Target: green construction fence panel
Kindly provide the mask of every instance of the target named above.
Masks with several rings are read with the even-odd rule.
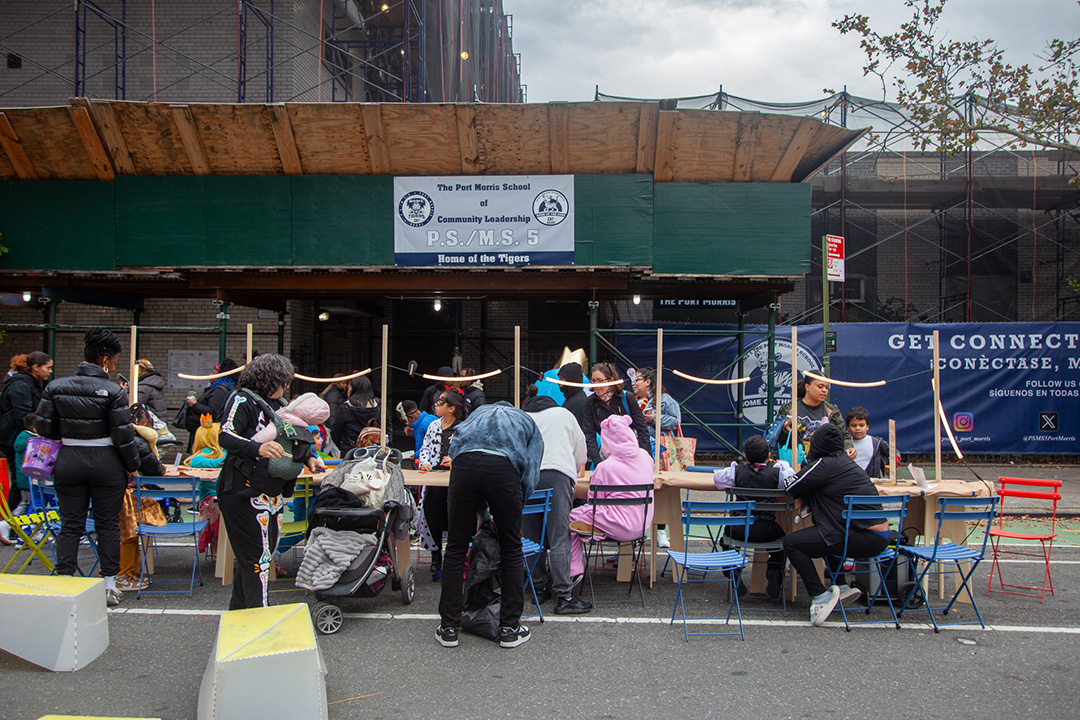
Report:
[[[123,266],[288,266],[293,264],[291,178],[282,176],[192,177],[186,176],[146,177],[117,176],[116,181],[116,264]]]
[[[654,243],[653,272],[667,274],[772,275],[802,275],[810,268],[811,186],[807,183],[657,183],[654,187]]]
[[[574,178],[575,212],[575,265],[647,266],[653,263],[653,181],[650,175],[579,175]]]
[[[0,256],[0,268],[33,270],[44,269],[69,270],[114,270],[116,265],[114,202],[114,183],[91,181],[33,181],[12,180],[0,182],[0,242],[10,251]]]
[[[335,266],[376,265],[392,266],[394,262],[394,237],[393,176],[293,176],[292,184],[294,264]]]

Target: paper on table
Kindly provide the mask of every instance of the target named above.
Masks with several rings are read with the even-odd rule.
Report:
[[[924,470],[909,463],[908,468],[916,485],[922,489],[931,489],[937,485],[937,483],[930,484],[926,477]]]

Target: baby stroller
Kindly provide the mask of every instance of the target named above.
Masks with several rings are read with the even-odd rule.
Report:
[[[322,543],[328,553],[338,558],[342,552],[354,552],[348,565],[330,587],[323,587],[324,583],[314,583],[318,589],[313,589],[317,602],[311,609],[313,623],[320,634],[335,634],[343,623],[343,613],[336,601],[341,598],[369,598],[381,593],[388,581],[394,591],[400,591],[403,604],[411,604],[415,596],[415,574],[412,566],[399,571],[395,538],[406,538],[416,510],[410,494],[405,491],[399,463],[400,457],[396,450],[372,448],[376,467],[386,481],[385,494],[378,502],[378,507],[364,507],[374,501],[370,498],[363,499],[347,490],[352,479],[372,463],[358,467],[365,459],[351,459],[343,462],[323,483],[324,490],[320,493],[337,500],[331,505],[320,505],[318,499],[309,518],[309,548],[297,577],[297,585],[311,589],[312,571],[317,575],[319,551],[310,549]],[[342,531],[351,531],[347,536],[334,535]]]

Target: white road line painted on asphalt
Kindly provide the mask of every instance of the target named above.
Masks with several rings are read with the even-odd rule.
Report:
[[[670,617],[608,617],[592,615],[575,616],[544,616],[545,624],[549,622],[556,623],[670,625]],[[1026,626],[996,625],[988,623],[985,630],[974,625],[942,626],[942,630],[960,630],[976,632],[1001,632],[1047,634],[1069,634],[1080,635],[1080,627]],[[107,613],[114,615],[219,616],[225,611],[216,610],[114,608],[110,608]],[[427,622],[440,622],[440,616],[436,613],[343,613],[343,617],[350,619],[379,620],[417,620]],[[743,618],[743,625],[762,627],[810,627],[807,620],[772,620]],[[901,630],[932,631],[932,626],[926,623],[902,622]],[[690,625],[721,625],[722,623],[705,620],[687,620]],[[884,623],[876,626],[865,626],[869,629],[894,630],[892,624]],[[843,621],[829,621],[823,627],[844,627]],[[682,622],[677,618],[675,626]],[[912,612],[920,613],[921,609]]]

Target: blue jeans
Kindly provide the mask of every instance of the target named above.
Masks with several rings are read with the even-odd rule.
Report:
[[[500,547],[501,627],[515,627],[519,626],[524,597],[524,566],[521,539],[521,523],[523,502],[520,475],[507,457],[478,452],[467,452],[457,456],[452,463],[448,491],[448,521],[446,549],[444,553],[439,610],[443,626],[459,627],[465,600],[463,590],[465,561],[471,540],[477,529],[477,513],[487,504],[494,519]]]
[[[569,518],[576,483],[574,479],[556,470],[541,470],[535,490],[553,489],[552,504],[547,523],[545,551],[537,561],[533,574],[533,581],[538,593],[547,586],[547,571],[545,567],[545,556],[549,564],[552,578],[552,591],[556,597],[567,597],[571,595],[570,569],[571,557],[571,543],[569,525]],[[537,542],[541,542],[540,533],[542,518],[538,515],[529,515],[522,519],[522,535]]]

